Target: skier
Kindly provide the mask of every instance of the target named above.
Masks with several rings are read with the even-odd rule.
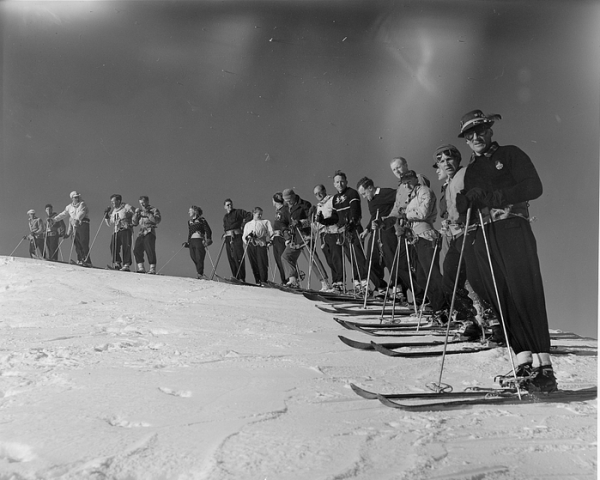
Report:
[[[360,197],[357,191],[348,186],[346,174],[339,170],[334,173],[334,186],[337,191],[332,201],[334,210],[332,215],[329,219],[319,216],[317,221],[325,225],[337,224],[339,235],[337,248],[332,251],[332,261],[336,263],[336,269],[343,270],[343,251],[351,263],[353,275],[354,291],[362,296],[369,287],[367,283],[367,263],[359,236],[362,231],[361,220],[362,215]],[[371,280],[377,290],[380,285],[380,278],[372,273]]]
[[[89,236],[90,238],[89,225],[90,221],[88,215],[88,209],[80,194],[76,191],[70,192],[71,203],[65,207],[65,210],[47,221],[52,224],[64,219],[69,218],[69,224],[66,237],[73,235],[73,240],[76,251],[78,265],[90,267],[92,264],[89,249]]]
[[[436,245],[440,238],[440,233],[432,226],[437,217],[436,197],[429,187],[420,184],[417,175],[412,169],[402,175],[401,182],[409,192],[408,201],[405,211],[399,214],[399,218],[408,221],[412,234],[417,260],[416,271],[417,282],[422,289],[426,290],[426,295],[435,314],[442,322],[447,321],[445,310],[448,306],[442,290],[442,277],[439,267],[439,253]]]
[[[282,192],[276,192],[271,199],[276,212],[273,224],[273,234],[272,238],[273,254],[280,276],[281,284],[285,284],[287,280],[281,256],[285,250],[285,236],[290,234],[286,219],[289,218],[289,210],[283,199]]]
[[[313,221],[311,223],[315,238],[319,234],[321,242],[321,246],[327,263],[331,271],[332,277],[332,281],[331,286],[324,285],[321,291],[331,292],[331,291],[340,293],[344,291],[343,280],[343,271],[338,268],[338,264],[333,261],[333,252],[337,247],[336,242],[339,238],[338,233],[339,233],[337,224],[329,225],[324,225],[316,221],[316,217],[329,218],[333,215],[333,195],[328,194],[324,185],[320,184],[315,186],[313,192],[318,202],[315,207],[315,214],[310,216]]]
[[[550,338],[543,283],[538,259],[536,241],[529,222],[528,202],[542,195],[542,183],[530,158],[524,151],[513,145],[501,146],[493,140],[493,124],[501,119],[500,115],[486,115],[480,110],[472,110],[461,118],[459,138],[464,138],[472,151],[470,162],[464,174],[464,195],[457,195],[457,210],[462,213],[466,212],[468,204],[478,210],[475,219],[484,221],[472,235],[473,241],[466,242],[465,254],[468,279],[473,268],[478,270],[487,294],[486,299],[490,301],[498,317],[505,322],[509,342],[517,361],[516,376],[525,380],[525,388],[551,393],[558,388],[550,357]]]
[[[146,254],[149,264],[148,274],[156,274],[156,264],[157,262],[155,244],[156,244],[156,235],[155,231],[161,220],[161,215],[158,209],[150,205],[148,196],[142,195],[139,199],[140,208],[135,209],[132,219],[132,225],[140,227],[135,243],[133,251],[137,267],[137,273],[146,273],[144,266],[144,253]]]
[[[228,198],[224,202],[224,206],[226,213],[223,218],[223,222],[224,232],[223,237],[226,243],[226,251],[232,274],[232,276],[240,280],[245,281],[246,274],[245,269],[244,250],[242,238],[243,227],[246,222],[252,219],[252,214],[242,209],[234,209],[232,200]]]
[[[133,225],[132,221],[134,213],[134,209],[131,205],[122,202],[122,196],[119,194],[114,194],[110,196],[111,207],[107,207],[104,213],[104,219],[107,226],[114,225],[114,231],[111,237],[110,249],[112,257],[113,265],[114,270],[130,271],[131,261],[131,251],[133,231]]]
[[[299,288],[300,271],[298,270],[297,261],[310,236],[310,231],[309,212],[312,204],[296,195],[293,189],[285,189],[282,193],[282,197],[288,208],[287,216],[284,221],[289,226],[285,240],[286,247],[281,257],[284,267],[286,278],[288,278],[287,286],[294,288]]]
[[[271,244],[271,239],[274,233],[270,220],[262,220],[263,211],[261,207],[256,207],[253,211],[253,219],[245,224],[242,237],[243,241],[246,246],[247,254],[255,280],[256,284],[266,283],[268,280],[268,248]]]
[[[390,274],[390,284],[394,286],[397,276],[400,288],[404,290],[411,287],[407,269],[393,269],[394,261],[399,240],[395,234],[395,217],[388,217],[395,203],[396,189],[375,187],[373,180],[368,177],[364,177],[357,182],[357,191],[367,202],[370,215],[370,219],[365,229],[360,235],[361,241],[371,232],[371,238],[366,250],[370,256],[373,251],[371,260],[373,272],[381,279],[380,290],[376,293],[380,296],[385,295],[386,283],[383,279],[385,274],[384,267],[387,267]],[[401,246],[404,251],[404,245]]]
[[[31,209],[27,211],[28,217],[28,221],[30,233],[22,238],[30,240],[29,249],[30,258],[43,258],[44,240],[44,223],[42,219],[36,216],[35,210]]]
[[[433,155],[435,162],[433,166],[440,171],[440,176],[446,179],[440,198],[440,209],[439,213],[442,220],[442,238],[447,244],[442,264],[442,288],[448,305],[450,305],[459,269],[460,252],[464,236],[464,215],[460,215],[456,209],[456,196],[464,187],[464,176],[465,170],[460,164],[462,157],[460,152],[454,145],[444,144],[437,147]],[[460,269],[454,302],[455,319],[463,322],[460,331],[463,337],[474,340],[481,338],[481,329],[475,318],[475,312],[473,302],[466,287],[466,268],[463,260]],[[470,280],[474,288],[481,292],[479,279],[475,277]]]
[[[206,279],[204,272],[204,263],[207,247],[212,244],[212,231],[206,219],[202,216],[203,212],[201,208],[193,204],[188,211],[190,218],[188,221],[188,237],[187,241],[183,243],[184,247],[189,248],[190,256],[195,265],[198,279]]]
[[[63,221],[61,220],[53,224],[47,220],[47,226],[45,236],[46,236],[45,255],[46,258],[52,261],[58,261],[58,254],[60,238],[66,238],[66,227]],[[48,220],[53,219],[57,214],[53,212],[53,206],[50,204],[46,204],[45,209]]]

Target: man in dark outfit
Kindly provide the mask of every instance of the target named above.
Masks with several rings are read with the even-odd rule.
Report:
[[[285,236],[287,231],[289,234],[289,226],[287,223],[287,219],[289,219],[289,210],[283,199],[282,192],[276,192],[271,199],[276,212],[273,224],[273,229],[274,231],[272,239],[273,254],[279,273],[282,285],[286,283],[288,279],[287,280],[283,263],[281,256],[285,250]]]
[[[462,117],[459,137],[464,138],[473,152],[464,177],[464,195],[457,195],[457,209],[464,213],[469,203],[477,211],[474,220],[483,219],[483,227],[479,224],[476,231],[469,233],[469,240],[465,246],[465,257],[467,268],[467,279],[472,268],[478,270],[489,301],[500,318],[500,313],[506,323],[508,339],[517,359],[517,377],[524,378],[524,388],[549,392],[558,389],[550,358],[550,339],[544,292],[537,251],[536,241],[529,222],[528,202],[542,195],[542,184],[534,166],[528,155],[516,146],[501,146],[492,140],[492,125],[502,117],[498,115],[486,115],[480,110],[472,110]],[[486,243],[490,250],[493,272],[490,271]],[[495,292],[494,279],[499,293],[499,303]]]
[[[410,281],[407,270],[399,271],[397,267],[392,272],[398,241],[395,231],[396,219],[392,217],[382,220],[383,216],[387,218],[394,205],[396,197],[396,189],[375,187],[373,180],[364,176],[357,184],[357,191],[367,202],[370,215],[370,219],[365,229],[360,235],[361,239],[365,238],[368,232],[372,233],[370,241],[367,247],[367,255],[373,254],[371,260],[372,270],[380,279],[380,289],[384,290],[387,286],[384,278],[385,272],[383,268],[387,268],[390,273],[389,281],[392,287],[396,285],[396,276],[401,286],[410,287]]]
[[[333,198],[333,212],[330,218],[317,217],[317,221],[324,225],[338,224],[338,235],[337,248],[332,245],[331,255],[337,271],[343,271],[343,250],[352,265],[353,279],[355,291],[361,295],[368,289],[367,280],[367,263],[359,236],[362,231],[361,220],[362,214],[360,196],[357,191],[349,187],[345,173],[338,170],[334,175],[334,186],[337,191]],[[380,286],[380,278],[373,273],[370,279],[377,290]]]
[[[252,213],[246,211],[241,209],[234,209],[232,200],[228,198],[224,202],[224,207],[227,213],[223,217],[224,237],[226,244],[226,251],[232,274],[232,276],[240,280],[245,281],[246,275],[245,269],[244,250],[242,235],[244,224],[248,221],[252,219]]]

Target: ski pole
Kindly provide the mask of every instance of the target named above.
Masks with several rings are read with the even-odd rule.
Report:
[[[75,239],[77,231],[77,228],[74,224],[73,226],[73,231],[72,236],[73,234],[71,245],[69,257],[69,262],[71,262],[72,254],[75,242]]]
[[[433,256],[431,264],[429,270],[425,288],[423,296],[423,300],[420,309],[419,309],[417,326],[416,330],[419,331],[424,308],[426,302],[426,298],[435,261],[436,261],[436,256],[438,247],[438,243],[436,239],[435,243]],[[450,311],[450,315],[451,313],[453,311]]]
[[[186,247],[182,246],[165,264],[157,271],[157,274],[159,274],[170,261],[184,248]]]
[[[20,241],[18,244],[13,250],[9,256],[13,256],[14,253],[25,239],[26,239],[26,236],[24,236]]]
[[[42,254],[43,259],[44,258],[46,258],[47,242],[47,226],[46,229],[44,231],[44,246]]]
[[[462,263],[465,245],[467,241],[467,236],[469,232],[469,223],[471,216],[471,206],[469,206],[467,211],[466,218],[463,240],[460,251],[457,272],[454,284],[450,308],[450,317],[447,324],[445,341],[442,356],[440,372],[438,383],[434,384],[437,392],[443,391],[444,387],[442,387],[442,378],[448,340],[452,313],[455,301],[457,288],[460,275],[460,268]]]
[[[369,260],[367,276],[367,287],[365,290],[364,301],[363,308],[366,308],[368,296],[368,287],[370,279],[370,274],[371,272],[374,249],[376,238],[376,233],[370,232],[372,233],[371,240],[371,250]],[[377,223],[379,216],[379,208],[377,211],[375,220]]]
[[[205,250],[208,256],[210,262],[214,270],[215,267],[214,262],[213,264],[212,258],[208,249],[208,247],[205,247]]]
[[[83,261],[84,265],[87,262],[90,256],[92,248],[93,248],[95,242],[98,235],[103,222],[101,221],[99,224],[99,225],[98,229],[88,250],[88,252],[86,256]]]
[[[217,267],[223,251],[225,244],[225,238],[223,238],[223,242],[222,243],[212,272],[211,273],[210,280],[213,280],[214,276],[215,276],[216,270]]]
[[[493,267],[489,244],[486,233],[482,214],[479,209],[479,217],[482,231],[491,273],[493,283],[496,297],[498,304],[498,309],[507,345],[507,350],[509,354],[511,365],[519,399],[521,399],[521,393],[516,373],[516,370],[513,357],[511,353],[511,348],[505,320],[502,309],[501,302]]]
[[[418,315],[417,308],[417,303],[415,295],[414,284],[412,273],[410,258],[410,253],[407,239],[405,236],[405,245],[407,258],[408,270],[413,298],[413,304],[415,312],[415,315]]]
[[[394,254],[394,258],[392,264],[390,275],[390,279],[395,278],[394,288],[394,296],[392,300],[392,322],[394,321],[395,313],[396,294],[398,282],[398,276],[397,274],[399,259],[399,254],[401,246],[401,239],[399,236],[396,250]],[[380,323],[383,323],[383,318],[389,295],[389,285],[385,294],[381,313],[380,318]],[[394,277],[394,272],[396,272],[395,277]]]
[[[235,278],[238,279],[238,275],[240,274],[241,269],[244,264],[245,258],[247,253],[248,245],[247,243],[244,248],[244,252],[237,271],[235,275]]]

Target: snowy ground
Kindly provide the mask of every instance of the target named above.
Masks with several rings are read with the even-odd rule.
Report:
[[[106,271],[24,259],[0,258],[0,479],[341,479],[487,479],[596,479],[597,401],[563,404],[488,406],[442,412],[409,413],[384,407],[376,400],[364,400],[351,392],[350,381],[379,392],[424,391],[426,383],[439,379],[440,358],[400,359],[350,348],[338,340],[337,335],[368,341],[366,336],[345,330],[303,297],[278,291],[181,278]],[[447,357],[443,379],[458,391],[469,385],[492,386],[493,376],[511,369],[505,350],[498,350]],[[553,357],[561,388],[578,388],[597,384],[597,340],[560,338],[552,342],[574,353]]]

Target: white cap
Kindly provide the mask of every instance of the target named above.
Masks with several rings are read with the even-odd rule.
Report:
[[[76,191],[72,191],[70,194],[70,198],[72,198],[76,196],[80,196],[80,194]]]
[[[27,214],[35,214],[35,210],[31,209],[27,211]]]

